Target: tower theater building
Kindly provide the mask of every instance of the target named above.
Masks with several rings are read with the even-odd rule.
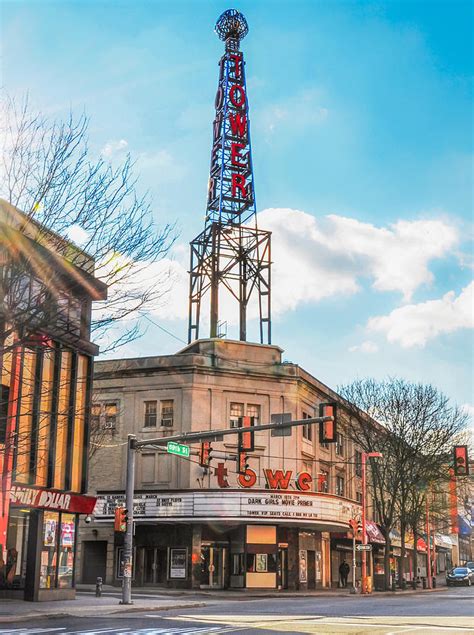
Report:
[[[254,430],[254,446],[242,465],[238,458],[237,434],[211,444],[209,465],[204,468],[200,444],[193,445],[188,459],[153,448],[143,450],[137,455],[133,580],[136,585],[157,585],[180,588],[276,588],[307,589],[337,584],[341,560],[351,561],[352,542],[349,521],[361,517],[361,454],[344,432],[345,420],[344,405],[338,395],[296,364],[282,361],[282,349],[271,343],[270,233],[257,226],[245,66],[240,44],[248,29],[244,16],[232,9],[220,16],[215,31],[225,43],[225,52],[220,59],[205,228],[191,243],[188,345],[175,354],[95,363],[95,425],[104,428],[104,444],[97,448],[90,467],[90,494],[98,497],[93,524],[81,528],[77,570],[81,582],[94,582],[99,575],[108,583],[119,584],[123,574],[123,533],[114,532],[114,508],[124,502],[127,434],[134,433],[138,439],[154,439],[184,432],[226,429],[242,425],[245,417],[249,417]],[[292,429],[291,436],[275,436],[258,426],[271,421],[273,415],[284,414],[293,420],[318,417],[320,402],[339,402],[339,424],[333,443],[320,442],[317,426],[310,424]],[[232,341],[219,337],[219,299],[226,292],[238,306],[239,339]],[[258,307],[259,343],[247,342],[247,309],[252,300]],[[203,338],[199,329],[204,297],[210,301],[210,338]],[[373,523],[373,541],[384,542]]]

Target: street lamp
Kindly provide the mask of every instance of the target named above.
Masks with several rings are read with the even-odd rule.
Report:
[[[374,452],[364,453],[363,451],[362,456],[362,539],[363,545],[367,545],[366,516],[366,462],[367,458],[382,458],[383,455],[379,452]],[[362,552],[362,594],[368,594],[367,583],[367,553],[364,549]]]

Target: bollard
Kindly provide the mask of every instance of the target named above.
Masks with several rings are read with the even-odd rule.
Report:
[[[427,587],[427,581],[426,577],[423,577],[422,580],[422,585],[423,589],[426,589]]]
[[[432,587],[433,589],[436,588],[436,578],[437,577],[433,576],[432,581]]]
[[[391,591],[394,592],[396,591],[396,582],[394,578],[392,580],[391,587]]]
[[[97,577],[96,579],[96,583],[95,596],[97,597],[101,597],[102,593],[102,583],[103,585],[102,577]]]

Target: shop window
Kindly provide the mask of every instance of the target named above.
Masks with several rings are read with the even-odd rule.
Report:
[[[157,400],[144,401],[144,427],[156,427],[157,423]]]
[[[6,558],[4,562],[0,562],[0,588],[19,589],[23,589],[25,585],[27,547],[30,512],[11,507],[10,512],[6,545]]]
[[[336,454],[341,455],[339,456],[344,456],[344,438],[342,434],[341,433],[337,433],[336,438]]]
[[[42,542],[40,578],[40,588],[45,589],[51,589],[56,587],[57,559],[58,535],[59,513],[54,512],[44,511]]]
[[[174,421],[174,400],[163,400],[160,402],[161,420],[161,426],[166,427],[173,427]]]
[[[42,544],[40,567],[40,589],[71,588],[74,583],[74,562],[76,521],[74,514],[60,514],[56,512],[45,511],[43,517]]]
[[[71,588],[73,585],[74,563],[75,528],[75,515],[71,514],[61,514],[59,552],[57,584],[58,588]]]
[[[362,452],[357,450],[355,452],[355,473],[357,477],[362,477]]]
[[[311,442],[313,438],[313,426],[312,424],[302,425],[302,433],[303,439],[307,439],[306,440]],[[308,413],[304,412],[302,414],[302,418],[305,419],[311,418],[311,417]]]
[[[336,495],[341,496],[345,496],[345,479],[341,476],[336,476]]]
[[[239,427],[239,418],[244,416],[244,403],[238,403],[232,402],[230,405],[230,427],[235,428]]]
[[[247,554],[247,573],[275,573],[277,570],[276,554],[260,554]]]

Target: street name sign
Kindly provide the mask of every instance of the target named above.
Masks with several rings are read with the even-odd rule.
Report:
[[[173,442],[168,442],[167,447],[167,453],[173,454],[184,457],[190,457],[190,447],[186,445]]]
[[[372,545],[368,544],[357,544],[356,546],[356,550],[359,551],[371,551],[372,549]]]

